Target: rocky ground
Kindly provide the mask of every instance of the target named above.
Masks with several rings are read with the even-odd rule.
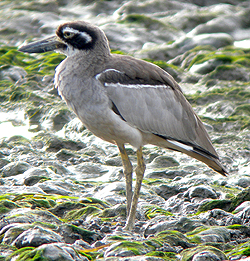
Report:
[[[168,1],[164,0],[140,1],[71,1],[65,0],[51,1],[13,1],[3,0],[0,4],[0,30],[1,36],[0,55],[0,218],[0,260],[66,261],[71,260],[107,260],[146,261],[178,260],[189,261],[250,260],[250,188],[250,2],[233,0],[223,1]],[[230,174],[227,178],[217,174],[203,164],[184,155],[148,145],[143,150],[147,166],[139,202],[136,226],[132,233],[122,230],[126,220],[125,201],[125,187],[121,160],[116,147],[100,140],[87,131],[59,97],[53,87],[54,69],[65,56],[54,53],[29,55],[18,52],[17,47],[26,40],[39,39],[54,33],[56,26],[67,20],[86,20],[100,26],[107,34],[113,52],[124,53],[154,62],[169,72],[180,84],[186,96],[204,123],[219,154]],[[128,146],[128,152],[132,162],[136,163],[134,150]]]

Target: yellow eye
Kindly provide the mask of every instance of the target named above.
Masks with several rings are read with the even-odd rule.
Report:
[[[63,33],[64,38],[69,39],[74,37],[72,36],[76,35],[72,32],[66,31]]]

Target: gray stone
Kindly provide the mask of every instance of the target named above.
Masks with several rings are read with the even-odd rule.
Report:
[[[15,66],[13,66],[5,70],[3,70],[1,71],[0,78],[7,80],[12,80],[10,81],[16,82],[24,78],[27,74],[27,72],[21,67]]]
[[[31,225],[30,224],[14,223],[12,224],[10,224],[3,227],[0,232],[1,235],[4,235],[2,241],[2,243],[6,244],[11,245],[17,237],[31,227]]]
[[[42,259],[42,257],[48,260],[59,261],[88,261],[88,259],[84,256],[77,254],[77,253],[71,245],[62,243],[52,243],[48,244],[44,244],[40,246],[35,250],[40,253],[41,257]]]
[[[101,165],[101,164],[84,162],[77,165],[68,167],[68,169],[74,173],[79,173],[83,179],[86,178],[95,178],[101,176],[109,171],[104,167],[106,166]]]
[[[246,188],[250,186],[250,177],[245,176],[247,177],[242,177],[236,180],[235,186],[236,185],[237,185],[241,187]]]
[[[185,217],[180,217],[182,218],[172,220],[170,216],[169,219],[170,220],[160,222],[156,220],[158,222],[152,222],[154,221],[152,218],[151,223],[151,225],[146,228],[144,233],[146,237],[147,236],[153,234],[153,235],[165,230],[174,230],[178,231],[182,233],[186,233],[194,230],[195,228],[204,226],[204,224],[199,220],[193,220],[189,218]]]
[[[214,253],[210,251],[205,251],[198,253],[194,255],[192,261],[222,261],[222,259]]]
[[[176,47],[179,47],[179,54],[183,53],[196,47],[197,46],[204,46],[209,45],[216,48],[216,49],[233,44],[233,39],[229,34],[223,33],[212,33],[210,34],[203,34],[193,35],[191,34],[184,38],[179,40],[175,43]]]
[[[217,198],[217,194],[216,193],[211,187],[200,185],[201,186],[197,186],[189,188],[184,194],[184,197],[188,197],[189,199],[194,198],[210,198],[215,199]]]
[[[49,194],[54,194],[67,196],[65,195],[71,195],[72,193],[71,191],[64,188],[58,185],[54,184],[54,182],[49,181],[45,181],[45,182],[38,184],[38,187],[42,189],[45,192]]]
[[[23,173],[24,175],[24,184],[27,186],[32,186],[37,183],[41,180],[44,179],[48,179],[49,177],[49,171],[47,169],[37,168],[31,168],[29,169]]]
[[[153,189],[158,195],[162,197],[166,200],[173,196],[177,195],[178,194],[185,191],[186,189],[181,187],[177,185],[169,185],[161,184],[163,185],[158,185],[153,187]]]
[[[19,248],[30,246],[37,247],[41,245],[46,244],[58,242],[62,242],[63,240],[61,236],[50,230],[46,229],[43,228],[39,226],[35,226],[35,227],[29,229],[20,234],[14,241],[12,244]]]
[[[150,167],[155,168],[165,168],[179,166],[179,164],[174,158],[166,156],[159,156],[155,158],[154,159],[150,165],[149,163]]]
[[[231,237],[230,234],[230,229],[228,229],[224,227],[213,227],[196,234],[202,237],[205,235],[206,236],[205,239],[210,240],[214,240],[210,242],[229,242]],[[217,236],[214,236],[215,235]],[[210,237],[207,237],[208,236]],[[218,240],[220,241],[217,241]]]
[[[238,206],[237,207],[234,211],[234,213],[237,213],[243,210],[244,208],[249,207],[250,207],[250,201],[245,201]]]
[[[3,167],[1,173],[2,171],[2,177],[8,177],[13,176],[24,173],[24,172],[30,168],[30,165],[28,163],[19,161],[17,162],[13,162],[8,164]]]
[[[0,157],[0,169],[4,167],[5,166],[10,163],[10,161],[6,159]]]

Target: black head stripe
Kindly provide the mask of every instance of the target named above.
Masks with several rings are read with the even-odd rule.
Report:
[[[57,36],[61,39],[66,43],[77,49],[84,50],[93,48],[97,39],[97,34],[94,28],[89,27],[84,24],[78,23],[67,23],[58,27],[57,31],[56,32]],[[63,34],[63,33],[66,28],[69,28],[76,31],[75,35],[71,38],[65,38]]]

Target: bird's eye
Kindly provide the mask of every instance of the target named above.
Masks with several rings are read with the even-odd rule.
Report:
[[[65,31],[63,34],[64,38],[69,39],[74,37],[72,36],[76,35],[72,32]]]

